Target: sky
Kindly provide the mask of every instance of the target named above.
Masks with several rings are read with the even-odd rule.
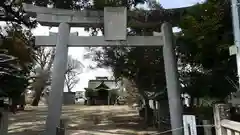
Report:
[[[94,62],[89,59],[84,59],[83,57],[87,52],[85,48],[81,47],[73,47],[75,48],[70,47],[69,50],[69,55],[73,56],[72,57],[77,59],[82,62],[84,66],[83,73],[79,75],[80,80],[78,84],[74,87],[72,91],[84,91],[84,87],[85,89],[88,85],[88,81],[91,79],[95,79],[96,76],[107,76],[111,77],[112,75],[112,73],[110,69],[99,68],[95,69],[91,69],[88,67],[96,63]],[[176,8],[190,6],[196,3],[202,1],[200,0],[174,0],[174,2],[170,0],[158,0],[161,5],[165,8]],[[34,35],[48,35],[50,30],[52,32],[57,32],[57,28],[52,28],[41,26],[39,25],[37,28],[32,31]],[[78,32],[79,36],[88,36],[89,34],[89,33],[84,31],[83,28],[73,28],[72,27],[71,32]]]
[[[156,0],[165,8],[175,8],[184,7],[191,6],[199,2],[202,2],[206,0],[173,0],[175,1],[169,0]]]

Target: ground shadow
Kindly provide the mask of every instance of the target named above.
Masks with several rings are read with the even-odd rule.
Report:
[[[158,132],[151,128],[147,128],[142,119],[138,117],[138,115],[136,111],[132,109],[127,106],[93,106],[73,105],[70,106],[64,106],[63,109],[62,117],[66,122],[66,127],[67,135],[106,135],[110,134],[121,135],[136,135],[140,133],[144,134],[148,133],[150,134]],[[32,111],[25,111],[10,115],[9,126],[9,135],[38,135],[44,130],[46,117],[47,113],[47,108],[45,107],[34,108]]]

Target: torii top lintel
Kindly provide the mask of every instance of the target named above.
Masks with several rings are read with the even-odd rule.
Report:
[[[85,10],[79,11],[70,10],[53,8],[49,8],[45,7],[35,6],[31,4],[23,4],[23,7],[25,11],[29,13],[29,15],[37,18],[37,20],[41,25],[46,26],[55,26],[57,27],[61,22],[65,22],[69,23],[71,27],[102,27],[104,22],[103,20],[104,12],[102,11]],[[128,26],[133,27],[147,28],[159,26],[162,24],[160,23],[144,23],[133,19],[129,19],[131,20],[128,20]],[[131,18],[131,16],[136,16],[136,13],[129,11],[128,10],[127,16]]]

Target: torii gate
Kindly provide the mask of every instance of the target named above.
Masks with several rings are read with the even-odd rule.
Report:
[[[64,87],[64,74],[66,69],[68,52],[68,47],[77,47],[92,46],[90,47],[111,46],[163,46],[163,50],[165,70],[170,112],[172,129],[178,129],[182,127],[182,112],[180,96],[180,86],[178,76],[174,47],[172,28],[170,24],[164,23],[161,28],[161,33],[153,32],[154,36],[127,36],[127,9],[124,7],[104,7],[104,13],[95,11],[77,11],[40,7],[27,4],[24,4],[25,11],[35,16],[40,24],[47,26],[59,26],[58,31],[58,35],[51,34],[50,36],[36,36],[36,45],[47,46],[56,46],[56,52],[53,67],[51,90],[49,100],[47,121],[46,122],[46,135],[56,135],[56,128],[59,124],[61,114],[63,89]],[[104,24],[104,36],[83,37],[74,35],[70,35],[70,27],[100,27]],[[174,130],[171,135],[182,135],[182,130]],[[104,15],[104,21],[101,19]]]

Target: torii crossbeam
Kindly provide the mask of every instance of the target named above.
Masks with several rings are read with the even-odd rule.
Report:
[[[117,46],[115,45],[124,46],[163,46],[163,52],[167,87],[172,129],[178,129],[182,127],[182,113],[180,95],[179,87],[180,89],[174,47],[172,28],[170,24],[166,23],[162,25],[162,33],[153,33],[155,36],[127,36],[126,32],[127,26],[127,12],[125,7],[105,7],[103,17],[103,19],[99,18],[103,14],[96,14],[99,12],[90,12],[53,9],[25,5],[25,10],[32,13],[37,16],[37,20],[40,24],[48,26],[55,26],[59,25],[58,35],[53,34],[47,37],[45,36],[36,36],[36,45],[47,46],[54,46],[56,43],[56,52],[53,67],[51,90],[49,98],[48,113],[46,124],[46,135],[56,135],[56,127],[58,127],[60,121],[64,83],[64,75],[67,65],[68,47],[79,46],[81,47],[86,46]],[[83,37],[70,35],[70,27],[102,27],[104,24],[104,36],[96,37]],[[182,130],[173,130],[171,135],[182,135]]]
[[[23,7],[25,11],[29,13],[30,16],[36,17],[38,21],[41,25],[46,26],[58,27],[60,23],[65,21],[72,27],[102,27],[104,24],[104,12],[102,11],[87,10],[77,11],[70,10],[64,9],[49,8],[45,7],[36,6],[29,4],[23,4]],[[133,27],[145,28],[154,27],[160,26],[161,25],[160,21],[159,23],[153,22],[149,23],[145,23],[132,19],[132,20],[128,22],[128,26]],[[126,15],[130,18],[136,16],[138,16],[133,12],[129,11]]]
[[[163,44],[163,41],[162,36],[131,36],[127,37],[127,41],[121,41],[123,42],[115,41],[105,41],[103,36],[89,36],[91,37],[83,36],[69,36],[68,44],[67,42],[68,47],[92,47],[111,46],[146,46],[146,44],[149,46],[158,46],[161,44]],[[44,46],[56,46],[58,38],[58,35],[52,35],[50,36],[36,36],[35,40],[35,44],[37,45]]]

